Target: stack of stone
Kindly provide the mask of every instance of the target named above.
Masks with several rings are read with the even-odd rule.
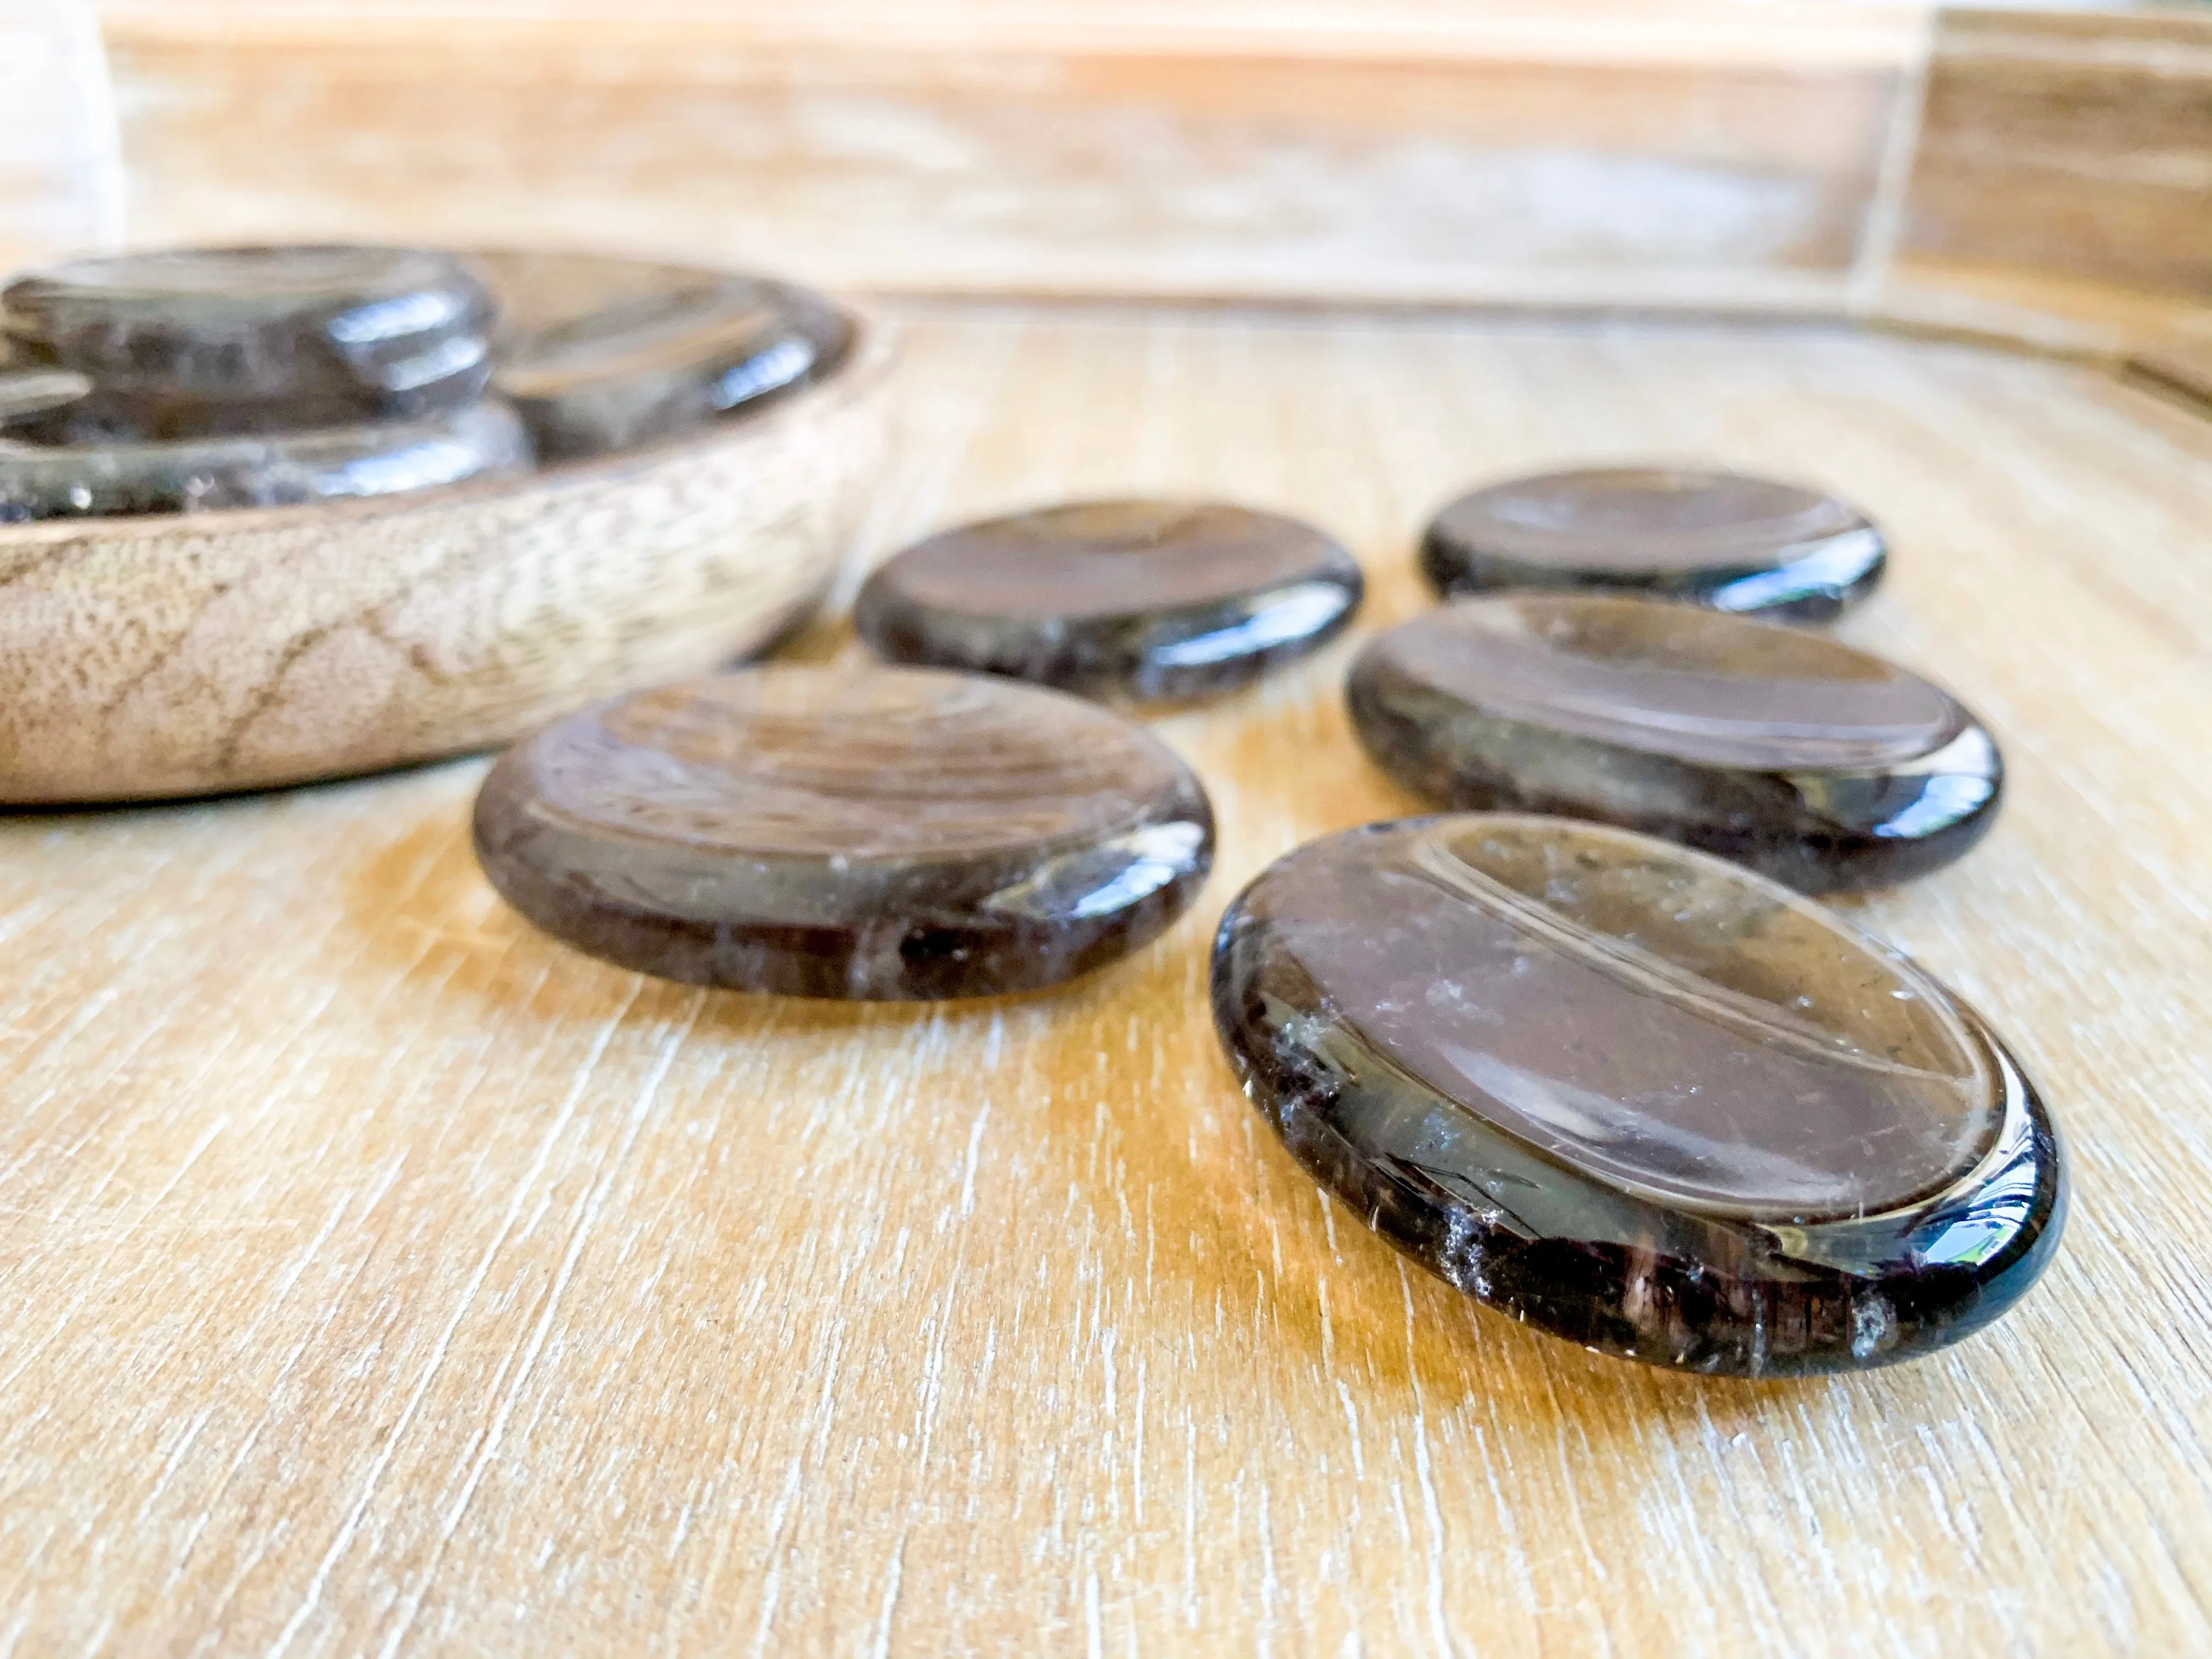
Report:
[[[0,298],[12,358],[52,390],[0,428],[0,517],[14,519],[272,506],[417,489],[528,465],[529,439],[510,407],[489,398],[491,296],[460,259],[426,251],[358,247],[283,247],[152,253],[78,262],[19,277]],[[53,386],[56,369],[82,377],[74,389]]]
[[[0,369],[0,520],[279,506],[416,490],[664,439],[741,409],[748,411],[824,370],[844,346],[845,319],[817,295],[761,279],[682,273],[646,294],[501,335],[494,293],[473,262],[449,252],[394,247],[304,246],[175,251],[81,261],[21,276],[0,296],[9,360]]]

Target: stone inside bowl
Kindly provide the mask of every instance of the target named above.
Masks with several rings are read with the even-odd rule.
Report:
[[[835,374],[850,356],[856,333],[851,317],[823,295],[775,278],[588,253],[495,251],[419,255],[415,263],[445,279],[400,292],[392,283],[410,250],[258,248],[84,261],[17,277],[1,314],[17,361],[9,379],[82,372],[90,384],[73,398],[0,400],[0,521],[161,514],[318,503],[342,497],[404,494],[643,447],[758,414]],[[274,302],[251,286],[234,296],[221,287],[245,256],[354,255],[310,261]],[[349,458],[343,469],[311,462],[335,451]],[[438,448],[437,465],[422,465],[425,441]],[[135,278],[144,266],[174,288]]]

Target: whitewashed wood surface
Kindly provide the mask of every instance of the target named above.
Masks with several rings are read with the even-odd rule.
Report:
[[[1299,840],[1408,806],[1358,756],[1336,701],[1348,644],[1249,696],[1158,723],[1215,791],[1222,860],[1196,910],[1157,946],[1061,994],[967,1006],[854,1008],[704,994],[606,969],[530,932],[492,897],[464,836],[478,762],[258,799],[0,824],[0,1654],[1820,1654],[2185,1653],[2210,1647],[2212,1090],[2205,1030],[2212,989],[2212,427],[2082,369],[1947,344],[1778,330],[939,309],[907,313],[908,434],[866,532],[870,556],[956,516],[1093,491],[1200,490],[1309,514],[1348,538],[1374,573],[1368,629],[1421,607],[1408,550],[1425,513],[1463,481],[1543,464],[1646,452],[1712,457],[1831,483],[1871,505],[1895,532],[1894,580],[1844,632],[1942,677],[1989,718],[2011,760],[2010,801],[1992,837],[1961,866],[1860,909],[1991,1015],[2045,1084],[2076,1160],[2076,1209],[2048,1279],[2003,1325],[1931,1361],[1852,1379],[1752,1384],[1682,1379],[1587,1355],[1476,1310],[1402,1263],[1315,1191],[1237,1094],[1202,1002],[1207,933],[1236,886]],[[799,647],[818,657],[853,648],[827,625]]]

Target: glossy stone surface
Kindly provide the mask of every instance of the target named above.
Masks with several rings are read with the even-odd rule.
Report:
[[[1933,684],[1882,659],[1817,635],[1684,605],[1620,597],[1526,592],[1462,601],[1382,633],[1356,659],[1346,689],[1354,727],[1373,759],[1404,786],[1443,806],[1554,812],[1633,828],[1724,855],[1809,892],[1843,890],[1908,879],[1957,859],[1990,828],[2001,799],[2003,768],[1995,742],[1964,707]]]
[[[0,521],[72,516],[186,512],[288,505],[400,493],[520,470],[532,459],[527,436],[511,410],[489,398],[456,413],[409,421],[283,434],[64,446],[0,440]]]
[[[530,427],[542,456],[558,459],[608,452],[679,434],[735,410],[749,410],[827,371],[844,351],[850,326],[828,301],[787,285],[744,276],[704,282],[691,276],[503,341],[497,384]]]
[[[463,408],[482,393],[489,375],[490,295],[462,259],[446,253],[406,248],[301,246],[184,250],[78,261],[18,277],[0,295],[0,318],[20,359],[82,371],[98,389],[47,441],[82,443],[99,439],[167,439],[301,429],[386,419],[414,420]]]
[[[1302,1164],[1385,1239],[1475,1299],[1552,1334],[1622,1358],[1716,1375],[1771,1376],[1869,1367],[1923,1354],[1986,1325],[2021,1297],[2057,1246],[2067,1183],[2051,1121],[2015,1062],[1983,1023],[1910,963],[1789,890],[1704,855],[1610,828],[1546,818],[1470,814],[1370,826],[1313,842],[1276,862],[1231,904],[1216,940],[1212,991],[1218,1032],[1250,1097]]]
[[[862,637],[887,658],[1039,681],[1093,697],[1139,701],[1216,695],[1250,682],[1273,665],[1310,652],[1346,624],[1363,596],[1362,573],[1348,551],[1318,530],[1289,518],[1227,505],[1174,501],[1116,501],[1072,504],[970,524],[934,536],[897,555],[872,574],[855,603],[854,623]]]
[[[91,380],[73,371],[46,368],[0,368],[0,431],[4,431],[30,417],[43,416],[80,402],[93,390]]]
[[[1451,502],[1437,515],[1424,537],[1419,562],[1431,585],[1445,597],[1523,587],[1628,590],[1790,621],[1826,621],[1875,589],[1887,561],[1880,530],[1849,503],[1792,484],[1722,471],[1647,467],[1575,470],[1516,479],[1476,490]]]
[[[1048,987],[1117,958],[1153,938],[1188,907],[1212,863],[1212,815],[1199,781],[1172,752],[1139,727],[1091,704],[1040,689],[932,672],[773,667],[695,679],[581,711],[512,749],[489,774],[475,808],[475,846],[488,876],[511,904],[550,934],[617,964],[685,982],[833,999],[899,1000],[984,995]]]

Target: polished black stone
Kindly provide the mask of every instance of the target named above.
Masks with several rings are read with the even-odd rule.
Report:
[[[1887,562],[1884,538],[1865,515],[1844,501],[1798,486],[1748,476],[1692,469],[1645,467],[1577,470],[1519,478],[1478,489],[1451,502],[1431,522],[1422,542],[1420,565],[1431,586],[1445,597],[1509,588],[1617,589],[1681,599],[1722,610],[1794,621],[1826,621],[1874,590]]]
[[[1205,793],[1188,767],[1140,727],[1092,704],[1047,690],[967,676],[900,670],[775,667],[696,679],[586,709],[516,746],[494,767],[476,804],[475,846],[487,874],[514,908],[556,938],[619,965],[687,982],[831,999],[897,1000],[985,995],[1050,986],[1119,957],[1153,938],[1187,908],[1211,866],[1213,823]]]
[[[104,439],[175,439],[424,418],[461,409],[481,395],[489,375],[490,295],[466,262],[451,254],[406,248],[303,246],[184,250],[78,261],[20,276],[0,295],[0,319],[21,360],[82,371],[97,388],[60,426],[39,434],[47,441],[81,444]]]
[[[855,603],[855,627],[872,647],[890,659],[1035,680],[1094,697],[1139,701],[1217,695],[1252,681],[1273,665],[1312,651],[1347,623],[1363,593],[1361,570],[1348,551],[1319,531],[1292,519],[1219,503],[1145,500],[1076,503],[970,524],[934,536],[897,555],[872,574]]]
[[[665,283],[513,335],[502,342],[496,383],[528,424],[542,456],[557,459],[622,449],[684,432],[733,412],[750,412],[828,371],[845,349],[851,325],[827,301],[790,285],[752,277],[710,278],[689,271],[672,274]]]
[[[1316,1179],[1391,1243],[1478,1301],[1556,1335],[1610,1354],[1698,1372],[1771,1376],[1870,1367],[1925,1353],[1989,1323],[2020,1297],[2056,1249],[2067,1184],[2051,1119],[2015,1062],[1983,1023],[1918,969],[1824,909],[1751,872],[1645,836],[1561,819],[1470,814],[1370,826],[1302,847],[1262,872],[1224,916],[1215,947],[1212,989],[1218,1032],[1249,1096]]]
[[[487,398],[457,412],[412,420],[298,432],[64,446],[0,439],[0,521],[78,516],[190,512],[289,505],[401,493],[521,470],[532,460],[527,436],[512,411],[496,399]]]
[[[2001,799],[2002,768],[1995,742],[1966,709],[1930,683],[1881,659],[1814,635],[1677,604],[1613,596],[1526,592],[1461,601],[1378,635],[1354,662],[1346,691],[1355,729],[1375,761],[1407,787],[1443,806],[1556,812],[1633,828],[1720,854],[1809,892],[1843,890],[1905,880],[1956,860],[1990,828]]]

